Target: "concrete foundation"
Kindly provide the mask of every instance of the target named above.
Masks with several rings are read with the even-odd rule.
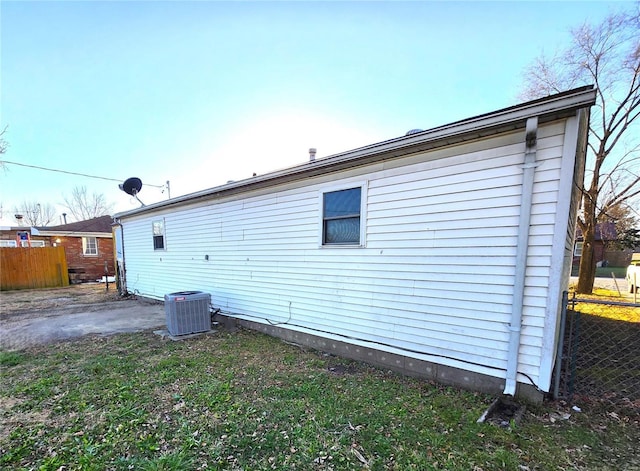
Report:
[[[501,395],[504,389],[504,379],[502,379],[457,368],[417,359],[403,355],[378,350],[374,348],[361,346],[288,329],[274,325],[259,323],[218,314],[215,319],[223,328],[231,330],[241,327],[261,332],[282,339],[286,341],[343,357],[365,362],[373,365],[411,376],[432,380],[442,384],[458,387],[463,389],[497,395]],[[544,398],[544,393],[531,385],[518,383],[516,397],[535,403],[540,403]]]

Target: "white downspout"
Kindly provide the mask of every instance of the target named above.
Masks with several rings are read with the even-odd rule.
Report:
[[[538,117],[532,117],[527,120],[525,139],[525,153],[523,170],[522,198],[521,203],[515,264],[515,273],[512,316],[509,328],[510,334],[507,362],[507,368],[504,394],[514,396],[516,392],[518,363],[521,333],[526,265],[529,242],[531,211],[533,195],[533,187],[536,163]]]

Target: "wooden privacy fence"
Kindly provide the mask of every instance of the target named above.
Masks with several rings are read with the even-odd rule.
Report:
[[[9,290],[69,286],[69,281],[65,252],[63,247],[53,247],[15,248],[0,248],[0,290]]]

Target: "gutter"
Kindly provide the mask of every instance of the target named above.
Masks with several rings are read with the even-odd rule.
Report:
[[[510,335],[507,360],[507,369],[504,394],[515,396],[517,383],[518,363],[524,303],[525,280],[530,231],[530,225],[535,169],[538,164],[536,161],[537,141],[538,117],[531,117],[526,121],[525,148],[525,154],[523,168],[522,196],[519,223],[517,247],[515,265],[516,270],[515,275],[511,322],[509,326]]]

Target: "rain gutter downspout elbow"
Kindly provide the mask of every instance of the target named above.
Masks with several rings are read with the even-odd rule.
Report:
[[[515,396],[517,383],[518,358],[519,354],[524,300],[525,280],[529,242],[531,213],[533,196],[533,187],[535,174],[537,143],[538,117],[532,117],[527,120],[525,139],[525,152],[523,168],[522,196],[519,222],[515,264],[515,275],[511,322],[508,328],[510,332],[507,361],[507,367],[504,394]]]

